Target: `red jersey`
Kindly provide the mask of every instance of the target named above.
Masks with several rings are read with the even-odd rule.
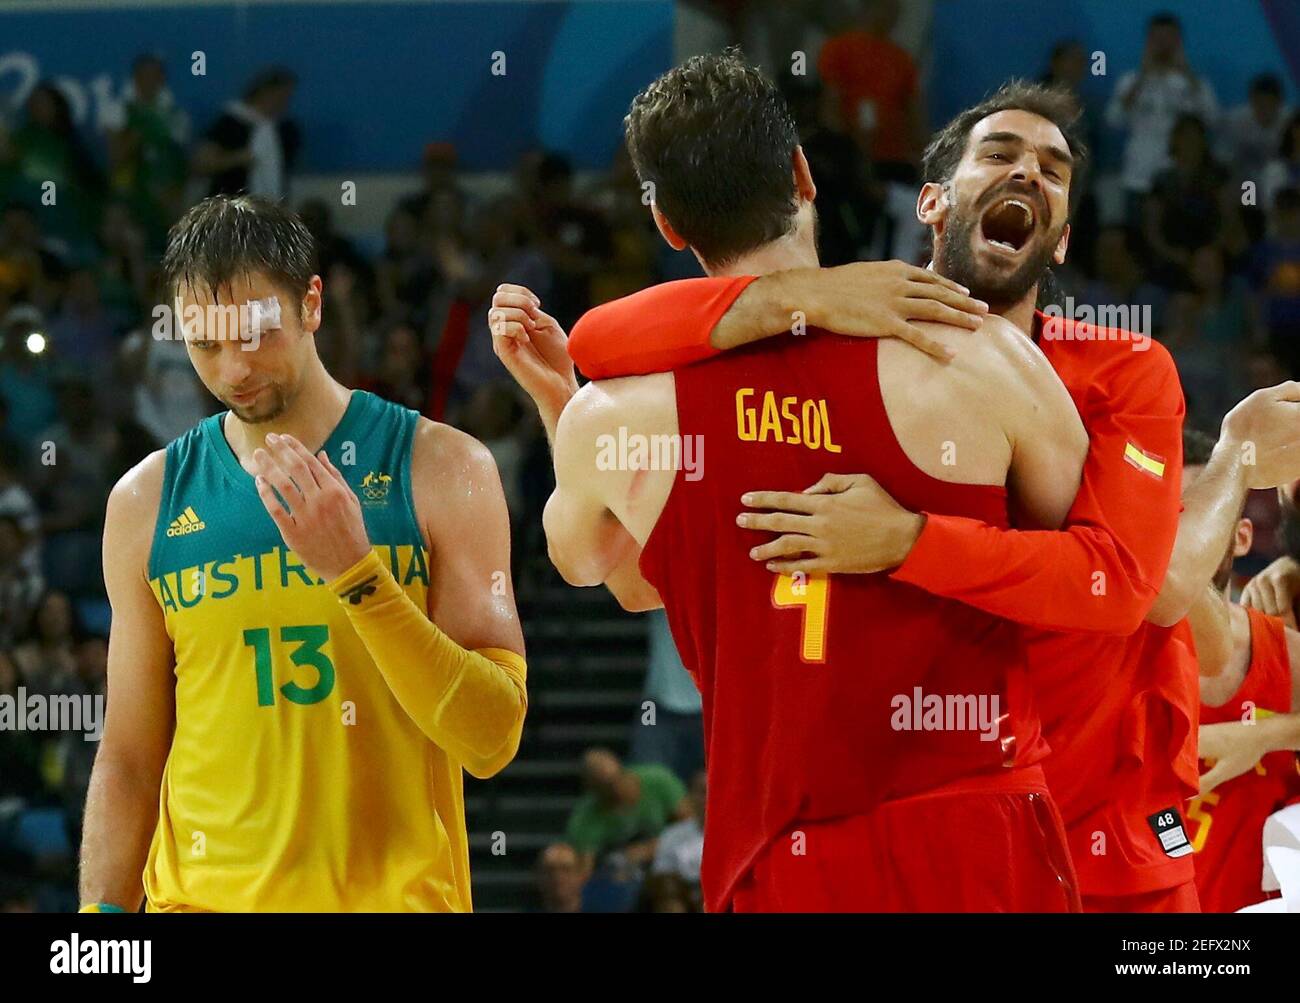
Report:
[[[641,557],[642,574],[660,591],[677,647],[702,694],[709,789],[701,882],[709,911],[725,910],[736,883],[764,847],[793,825],[863,815],[881,803],[970,777],[1010,778],[1046,755],[1036,717],[1024,698],[1026,656],[1021,627],[881,575],[776,575],[748,556],[755,536],[735,524],[743,491],[754,488],[758,470],[765,488],[798,491],[829,471],[869,473],[904,504],[1006,526],[1006,489],[939,481],[913,467],[895,438],[881,398],[876,369],[877,344],[816,332],[798,341],[770,341],[675,373],[679,432],[708,445],[706,477],[680,472]],[[951,853],[961,855],[961,838],[953,839]]]
[[[1266,754],[1253,769],[1217,787],[1212,793],[1194,798],[1187,811],[1195,861],[1196,883],[1204,912],[1232,912],[1267,897],[1261,889],[1263,823],[1268,816],[1284,807],[1296,789],[1297,767],[1295,753],[1285,750]],[[1251,713],[1261,717],[1273,713],[1288,713],[1292,705],[1292,684],[1284,621],[1247,607],[1250,623],[1250,661],[1244,680],[1232,698],[1220,707],[1201,706],[1202,723],[1222,723],[1249,719]]]
[[[1193,880],[1192,859],[1174,833],[1155,831],[1197,791],[1196,726],[1199,697],[1196,665],[1187,624],[1166,630],[1144,622],[1164,579],[1179,524],[1184,401],[1173,359],[1161,345],[1126,332],[1057,319],[1037,341],[1075,402],[1091,441],[1081,486],[1061,531],[1016,530],[962,515],[929,512],[926,526],[908,558],[890,577],[1042,631],[1030,643],[1031,666],[1046,737],[1054,752],[1045,766],[1069,833],[1083,893],[1114,895],[1142,893]],[[663,370],[720,354],[707,342],[712,329],[754,276],[672,282],[596,308],[575,325],[569,351],[581,370],[595,378]]]

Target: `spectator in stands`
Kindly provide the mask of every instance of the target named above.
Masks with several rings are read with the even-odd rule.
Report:
[[[634,868],[645,868],[654,858],[658,836],[670,822],[687,817],[691,811],[684,785],[667,767],[653,764],[624,767],[612,751],[598,748],[587,751],[583,759],[584,782],[587,792],[574,807],[566,827],[566,839],[583,857],[584,865],[589,871],[615,853]]]
[[[548,311],[567,329],[592,305],[591,278],[611,256],[613,249],[610,228],[602,215],[574,193],[572,167],[567,157],[552,153],[543,155],[537,163],[535,171],[524,171],[525,187],[521,204],[525,211],[522,216],[528,243],[540,250],[549,266],[552,286],[547,299]],[[476,317],[485,318],[486,310],[477,310]]]
[[[103,188],[103,180],[92,156],[79,138],[67,97],[52,82],[40,82],[27,98],[24,122],[10,134],[7,146],[8,164],[0,164],[0,172],[8,167],[10,190],[0,194],[7,201],[14,200],[41,207],[45,230],[80,249],[95,231]],[[56,198],[52,202],[48,197],[51,190]]]
[[[18,559],[24,573],[39,579],[41,576],[41,550],[40,517],[32,494],[21,479],[23,472],[19,451],[6,433],[7,405],[0,398],[0,517],[9,517],[15,519],[24,538],[24,547]]]
[[[120,428],[104,419],[88,380],[80,376],[63,380],[59,393],[60,420],[43,432],[44,441],[50,444],[46,462],[40,466],[41,480],[37,485],[38,501],[42,511],[46,569],[51,585],[81,596],[101,594],[100,541],[105,501],[119,471]]]
[[[429,203],[436,196],[449,192],[460,202],[464,202],[464,194],[456,177],[457,151],[453,144],[445,142],[430,142],[425,146],[421,160],[422,185],[419,191],[403,198],[398,204],[418,219],[423,218]]]
[[[344,261],[336,259],[324,275],[323,289],[322,324],[316,333],[317,351],[327,370],[346,386],[360,385],[368,333],[363,327],[374,312],[367,278],[372,274],[363,261],[359,271]]]
[[[97,748],[96,740],[88,739],[96,728],[102,728],[107,668],[107,639],[100,635],[90,634],[80,639],[76,646],[76,681],[70,688],[75,695],[91,697],[94,719],[82,718],[82,731],[65,731],[58,736],[53,757],[58,789],[64,810],[68,819],[79,820],[84,816],[85,800]]]
[[[818,56],[818,74],[840,103],[841,119],[851,134],[857,136],[883,179],[908,184],[916,182],[920,154],[925,142],[925,123],[920,98],[917,68],[910,54],[890,39],[900,12],[899,0],[865,0],[854,25],[826,40]]]
[[[545,848],[537,859],[537,883],[542,913],[576,913],[582,911],[582,892],[586,875],[581,858],[575,849],[567,843],[555,843]]]
[[[0,221],[0,310],[8,310],[11,304],[27,304],[45,312],[54,304],[59,282],[65,270],[62,259],[42,236],[34,210],[18,201],[5,205]]]
[[[13,854],[14,832],[16,816],[27,804],[40,800],[45,794],[45,785],[41,775],[42,736],[35,731],[4,728],[0,730],[0,787],[0,872],[5,870],[6,858]],[[18,688],[24,685],[10,651],[0,647],[0,696],[15,700],[19,697]]]
[[[700,874],[704,837],[704,825],[707,784],[705,772],[699,771],[692,778],[689,797],[690,816],[665,828],[661,833],[647,883],[651,909],[656,912],[703,912]]]
[[[608,222],[611,228],[613,252],[610,260],[593,276],[590,290],[593,304],[606,302],[652,285],[659,279],[656,259],[665,244],[660,238],[642,200],[644,195],[625,145],[620,144],[609,173],[589,194],[589,202]]]
[[[1169,311],[1169,329],[1165,341],[1175,359],[1187,400],[1188,425],[1207,428],[1247,393],[1243,377],[1246,351],[1253,341],[1253,319],[1250,301],[1244,281],[1228,273],[1222,251],[1216,244],[1207,244],[1193,251],[1190,260],[1191,289],[1173,295]]]
[[[123,375],[119,388],[130,393],[130,413],[133,420],[152,440],[156,449],[182,434],[215,409],[216,403],[199,381],[180,332],[175,329],[161,332],[165,337],[155,337],[154,318],[150,316],[124,338],[120,350],[118,369]],[[164,305],[162,287],[154,287],[147,299],[151,313],[155,305]]]
[[[849,133],[844,125],[842,102],[835,91],[812,80],[788,76],[782,81],[800,136],[800,141],[817,186],[819,211],[818,251],[821,263],[828,268],[869,257],[886,192],[861,146]]]
[[[519,226],[521,211],[518,199],[505,195],[484,204],[476,212],[463,250],[447,247],[440,260],[449,280],[452,305],[442,315],[447,318],[438,343],[436,367],[439,381],[449,366],[454,374],[453,398],[458,405],[468,401],[480,386],[501,380],[507,375],[492,347],[487,315],[492,294],[500,283],[515,283],[532,289],[559,320],[554,294],[558,289],[553,264],[557,259],[567,269],[567,296],[572,304],[587,297],[590,272],[596,266],[586,259],[587,249],[594,246],[577,209],[571,218],[562,204],[551,202],[544,210],[557,228],[550,252],[523,241]],[[603,243],[603,260],[608,260],[610,246]],[[592,210],[592,219],[601,218]]]
[[[298,208],[298,214],[315,240],[319,275],[328,277],[338,264],[346,266],[360,282],[369,283],[370,269],[366,260],[352,241],[340,234],[335,227],[330,205],[324,198],[311,198],[303,201]],[[332,296],[336,291],[331,287],[329,292]]]
[[[1251,275],[1261,301],[1261,321],[1267,343],[1293,378],[1300,373],[1300,188],[1284,188],[1277,193],[1272,215],[1271,233],[1255,248],[1251,266]]]
[[[120,344],[114,319],[104,307],[95,271],[90,268],[78,268],[70,274],[58,312],[49,322],[48,329],[51,345],[57,359],[87,367],[89,371],[107,371]]]
[[[105,311],[114,332],[126,330],[136,322],[149,297],[149,271],[146,259],[146,237],[144,231],[136,222],[126,204],[122,202],[110,202],[105,207],[98,235],[98,259],[93,270]]]
[[[1133,252],[1131,235],[1124,226],[1110,226],[1099,232],[1095,246],[1092,273],[1094,277],[1083,286],[1079,302],[1095,307],[1150,307],[1150,329],[1140,332],[1153,338],[1164,326],[1164,310],[1168,293],[1163,288],[1149,281],[1137,256]]]
[[[77,631],[72,604],[67,595],[52,589],[43,596],[37,606],[35,617],[27,638],[13,648],[11,657],[17,670],[18,682],[28,693],[48,696],[80,692],[76,655]]]
[[[430,363],[422,348],[417,330],[409,323],[398,323],[389,328],[384,337],[379,359],[374,370],[362,376],[359,386],[380,396],[422,413],[428,406]]]
[[[1290,112],[1284,101],[1281,81],[1275,74],[1267,73],[1255,76],[1249,87],[1247,102],[1230,110],[1225,114],[1219,130],[1219,158],[1232,169],[1234,182],[1249,180],[1260,183],[1268,163],[1277,156]]]
[[[207,195],[247,193],[278,199],[288,195],[288,174],[294,164],[301,142],[299,128],[287,115],[297,81],[296,75],[283,67],[275,67],[258,74],[247,87],[241,99],[229,103],[205,135],[194,156],[191,169],[197,174],[211,179]]]
[[[118,103],[108,106],[102,123],[107,133],[110,186],[130,207],[132,213],[143,226],[149,247],[156,250],[162,245],[167,227],[180,215],[187,172],[186,146],[190,138],[190,120],[167,86],[166,68],[161,58],[153,54],[142,54],[133,61],[131,77]]]
[[[1297,111],[1287,120],[1278,149],[1278,155],[1269,162],[1264,171],[1261,192],[1263,204],[1271,210],[1274,206],[1279,192],[1285,188],[1300,189],[1300,111]]]
[[[1045,85],[1069,92],[1075,99],[1081,109],[1084,135],[1088,148],[1095,153],[1100,145],[1100,126],[1104,111],[1094,106],[1093,98],[1084,90],[1084,82],[1088,79],[1089,59],[1088,52],[1079,40],[1071,38],[1058,41],[1052,49],[1047,69],[1039,79]]]
[[[1153,262],[1153,273],[1162,284],[1175,288],[1188,288],[1191,283],[1192,254],[1198,248],[1215,242],[1235,257],[1246,249],[1247,238],[1242,228],[1234,191],[1226,185],[1226,171],[1212,159],[1205,124],[1194,115],[1183,115],[1178,120],[1169,139],[1171,165],[1157,176],[1144,207],[1144,234],[1147,250]]]
[[[438,280],[438,273],[431,254],[421,237],[418,218],[405,208],[397,207],[389,215],[385,225],[386,243],[375,270],[377,296],[383,322],[394,323],[404,320],[420,323],[420,314],[426,311],[430,291]]]
[[[34,572],[24,564],[23,558],[28,549],[27,536],[18,517],[0,512],[0,650],[7,649],[28,632],[32,618],[43,591],[43,580],[38,571]]]
[[[1170,136],[1179,117],[1188,114],[1198,116],[1204,123],[1214,123],[1218,109],[1217,100],[1210,84],[1193,70],[1186,57],[1180,22],[1173,14],[1161,13],[1149,20],[1141,68],[1121,76],[1107,111],[1107,120],[1113,127],[1126,130],[1127,136],[1123,157],[1122,182],[1133,204],[1149,192],[1157,175],[1166,165],[1170,148]]]

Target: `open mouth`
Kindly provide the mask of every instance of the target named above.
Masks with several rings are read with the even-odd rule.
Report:
[[[1032,207],[1025,201],[1016,197],[1010,197],[997,202],[986,211],[981,219],[981,234],[989,245],[1005,253],[1015,254],[1025,247],[1034,232],[1036,221],[1036,215]]]

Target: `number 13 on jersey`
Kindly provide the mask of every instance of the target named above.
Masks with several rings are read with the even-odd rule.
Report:
[[[827,626],[828,622],[830,581],[828,574],[797,572],[793,575],[778,574],[772,590],[772,605],[779,609],[802,607],[801,660],[806,663],[824,663]]]

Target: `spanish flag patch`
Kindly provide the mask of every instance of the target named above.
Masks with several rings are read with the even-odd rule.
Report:
[[[1125,445],[1124,458],[1126,462],[1158,478],[1163,478],[1165,469],[1165,459],[1143,450],[1130,441]]]

